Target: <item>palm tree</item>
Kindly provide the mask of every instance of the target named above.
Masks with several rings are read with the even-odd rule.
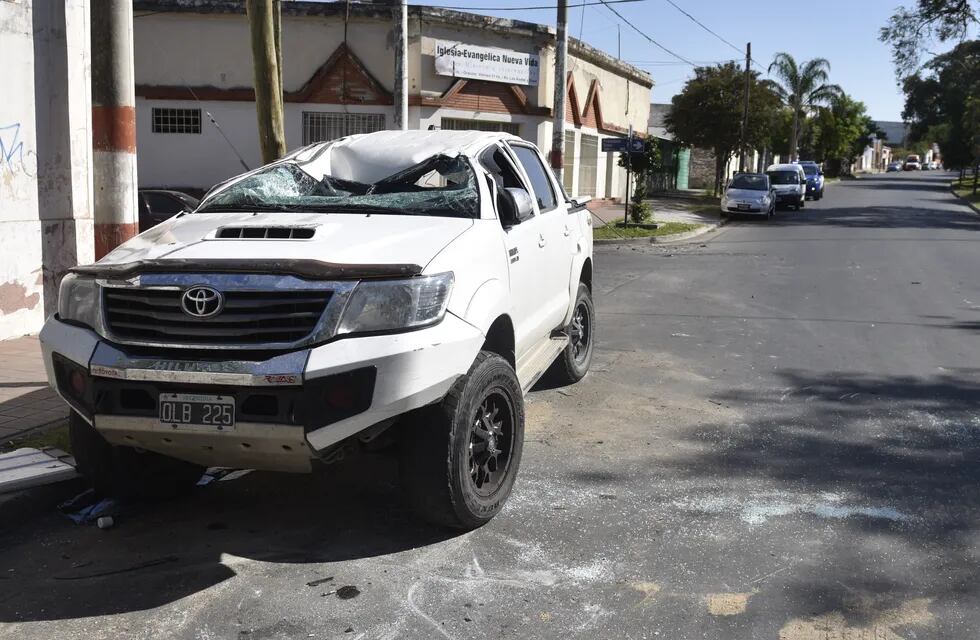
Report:
[[[844,93],[838,85],[827,83],[831,63],[823,58],[816,58],[799,65],[789,53],[777,53],[768,69],[769,73],[774,73],[776,80],[770,82],[770,86],[793,113],[793,122],[789,153],[791,161],[796,159],[802,121],[817,105],[828,103]]]

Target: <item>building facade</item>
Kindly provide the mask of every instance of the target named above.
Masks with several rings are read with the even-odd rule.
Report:
[[[226,0],[136,0],[134,21],[138,172],[140,186],[200,191],[261,162],[257,136],[249,30],[242,2]],[[410,129],[478,129],[511,132],[535,143],[546,152],[551,148],[555,32],[548,26],[413,5],[409,9],[407,62]],[[347,135],[394,128],[395,27],[390,4],[299,2],[282,2],[282,43],[285,132],[288,149]],[[631,125],[641,135],[646,129],[652,80],[648,74],[574,39],[569,47],[563,178],[569,194],[621,199],[625,189],[625,172],[616,165],[616,156],[601,152],[602,138],[625,136]]]

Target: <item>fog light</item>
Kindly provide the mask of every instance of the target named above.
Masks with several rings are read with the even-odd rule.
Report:
[[[74,396],[78,398],[84,397],[87,385],[87,380],[80,370],[74,368],[69,375],[69,382],[71,390]]]
[[[351,388],[347,385],[332,385],[327,389],[326,398],[328,404],[335,408],[345,410],[350,410],[354,405],[354,396]]]

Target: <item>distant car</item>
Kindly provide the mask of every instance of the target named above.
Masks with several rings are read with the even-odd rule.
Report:
[[[735,175],[726,188],[721,200],[721,210],[722,216],[733,214],[755,214],[770,217],[775,213],[775,195],[768,175],[759,173],[741,173]]]
[[[199,200],[183,192],[171,190],[153,189],[140,189],[139,193],[139,231],[143,232],[180,213],[192,211],[198,207]]]
[[[803,167],[806,178],[806,196],[818,201],[823,197],[825,184],[823,171],[819,164],[813,161],[800,161],[799,164]]]
[[[775,164],[768,167],[766,171],[775,192],[775,205],[785,204],[799,210],[805,206],[806,190],[806,175],[803,168],[800,164]]]
[[[920,157],[915,154],[911,154],[906,157],[903,166],[903,170],[907,171],[914,170],[921,170],[921,164]]]
[[[886,172],[897,172],[902,171],[902,163],[897,161],[892,161],[894,162],[889,163],[886,168]]]

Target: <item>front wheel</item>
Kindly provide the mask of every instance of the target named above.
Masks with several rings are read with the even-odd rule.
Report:
[[[403,432],[400,450],[402,482],[408,502],[421,517],[435,524],[466,530],[478,528],[490,520],[501,510],[512,490],[522,454],[525,418],[522,391],[515,372],[509,363],[497,354],[481,351],[467,374],[458,379],[444,399],[439,404],[424,408],[413,415]]]
[[[156,453],[123,446],[111,445],[77,413],[71,412],[69,419],[69,436],[78,471],[90,481],[97,493],[105,497],[164,499],[171,498],[187,493],[193,488],[205,471],[204,467]]]

